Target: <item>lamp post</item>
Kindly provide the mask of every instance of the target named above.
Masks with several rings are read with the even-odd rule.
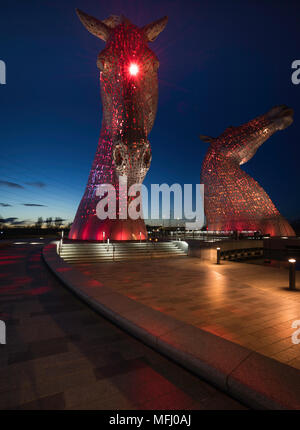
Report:
[[[59,244],[59,255],[61,255],[62,248],[63,244],[64,230],[62,230],[61,233],[61,238]]]
[[[220,255],[221,251],[221,248],[219,247],[217,247],[217,264],[220,264],[220,260],[221,254]]]
[[[292,259],[287,260],[289,261],[289,289],[291,290],[295,290],[296,288],[295,266],[296,260],[292,258]]]

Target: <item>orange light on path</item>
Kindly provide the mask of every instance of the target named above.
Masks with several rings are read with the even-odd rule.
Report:
[[[132,63],[129,68],[129,72],[132,76],[136,76],[138,74],[139,68],[137,64]]]

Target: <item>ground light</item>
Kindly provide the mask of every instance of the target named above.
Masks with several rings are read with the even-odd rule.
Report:
[[[296,288],[296,283],[295,270],[295,266],[296,260],[292,258],[288,260],[289,264],[289,289],[291,290],[295,290]]]

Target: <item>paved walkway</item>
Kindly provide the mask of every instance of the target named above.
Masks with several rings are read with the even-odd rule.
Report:
[[[219,266],[215,264],[201,262],[198,258],[170,259],[84,265],[76,265],[80,270],[89,276],[133,299],[185,322],[196,326],[292,366],[300,370],[300,344],[296,345],[292,343],[291,337],[295,329],[290,326],[294,320],[300,320],[300,291],[292,292],[287,290],[288,270],[243,263],[225,262]],[[299,273],[297,273],[299,285],[300,284]]]
[[[243,409],[244,407],[208,384],[150,349],[95,313],[63,287],[41,261],[41,244],[24,243],[0,250],[0,319],[5,320],[7,324],[7,345],[0,345],[0,409],[178,409]],[[39,242],[35,239],[31,242]]]

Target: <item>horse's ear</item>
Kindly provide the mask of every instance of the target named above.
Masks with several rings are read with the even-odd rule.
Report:
[[[200,140],[201,140],[207,143],[210,143],[215,140],[215,138],[210,136],[202,135],[199,136]]]
[[[80,20],[87,30],[95,36],[101,39],[106,42],[108,39],[110,35],[110,28],[103,22],[93,17],[88,15],[82,11],[76,8],[76,12]]]
[[[143,27],[142,30],[143,30],[145,35],[148,42],[153,42],[164,29],[166,25],[168,20],[167,16],[164,17],[154,22]]]

